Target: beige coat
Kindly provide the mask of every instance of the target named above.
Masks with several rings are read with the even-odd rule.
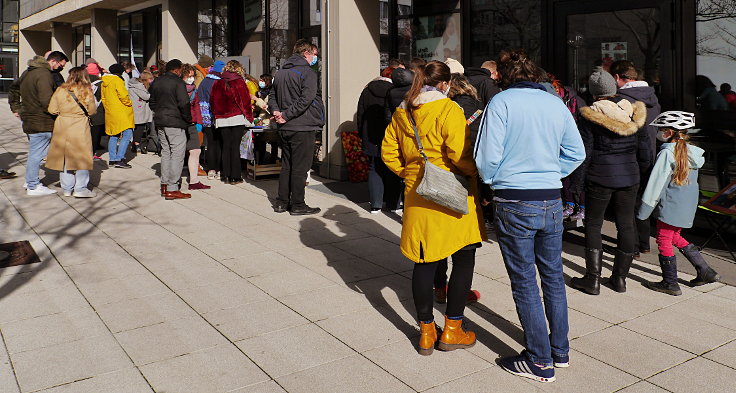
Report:
[[[47,157],[46,168],[61,171],[65,169],[70,170],[91,170],[93,166],[90,127],[88,119],[80,107],[74,100],[67,89],[59,87],[51,98],[48,110],[50,114],[59,114],[55,121],[52,137]],[[90,116],[96,112],[94,96],[90,91],[88,103],[84,104]]]

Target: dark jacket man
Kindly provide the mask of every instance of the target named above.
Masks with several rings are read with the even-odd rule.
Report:
[[[170,71],[165,74],[157,78],[150,88],[151,97],[149,103],[150,107],[154,112],[154,122],[157,127],[166,127],[186,129],[192,122],[189,97],[186,90],[186,84],[180,77]]]
[[[317,74],[309,65],[304,57],[300,54],[294,54],[287,59],[282,68],[275,76],[268,104],[271,112],[280,112],[287,122],[278,125],[278,130],[299,131],[314,131],[319,130],[325,125],[324,107],[322,102],[321,91]]]
[[[387,118],[387,124],[390,123],[393,113],[396,109],[403,101],[405,96],[410,89],[412,84],[414,75],[412,71],[402,68],[398,68],[393,71],[392,76],[393,87],[389,92],[387,96],[387,105],[386,103],[387,110],[386,114]]]
[[[9,93],[9,102],[12,112],[19,113],[23,124],[24,133],[45,132],[52,132],[55,118],[47,110],[51,97],[55,90],[51,67],[46,59],[40,56],[36,56],[29,61],[27,70],[11,85]]]
[[[357,110],[357,124],[363,143],[364,152],[368,155],[374,157],[380,156],[380,146],[384,136],[386,127],[388,123],[385,116],[387,95],[393,86],[391,81],[387,78],[378,78],[368,83],[361,94],[359,100]]]
[[[491,77],[491,73],[488,69],[473,67],[466,67],[464,74],[468,79],[471,85],[476,88],[481,104],[485,107],[492,98],[501,91],[494,80]]]
[[[618,94],[619,96],[633,103],[637,101],[643,102],[646,106],[647,114],[644,128],[649,141],[651,160],[653,165],[658,150],[656,144],[657,141],[656,136],[658,131],[657,127],[648,125],[661,113],[661,107],[658,101],[654,88],[650,86],[638,86],[640,87],[618,88]]]

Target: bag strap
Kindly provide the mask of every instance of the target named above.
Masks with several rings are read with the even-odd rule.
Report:
[[[71,89],[67,90],[70,95],[79,106],[82,110],[84,112],[85,116],[89,118],[90,116],[87,110],[79,101],[75,94],[70,90]]]
[[[419,151],[425,162],[429,160],[425,153],[423,147],[418,131],[418,130],[412,115],[407,111],[407,116],[413,128]]]

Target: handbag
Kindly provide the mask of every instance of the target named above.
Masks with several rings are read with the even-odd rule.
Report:
[[[430,201],[438,204],[456,212],[464,215],[468,214],[468,183],[466,178],[449,171],[443,169],[429,161],[424,151],[417,127],[412,116],[406,113],[414,130],[416,140],[419,151],[424,161],[424,169],[422,179],[416,190],[417,194]]]

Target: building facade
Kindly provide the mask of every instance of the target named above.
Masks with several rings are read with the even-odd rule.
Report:
[[[622,0],[610,2],[591,0],[231,0],[24,0],[20,5],[20,21],[15,33],[21,64],[33,55],[53,49],[65,51],[76,65],[92,56],[104,66],[121,61],[133,61],[139,68],[173,58],[192,63],[203,53],[215,58],[237,57],[253,76],[276,72],[291,53],[292,44],[299,38],[308,38],[320,47],[322,81],[328,121],[322,136],[323,175],[338,179],[345,175],[339,132],[353,130],[356,105],[361,90],[392,57],[407,61],[414,57],[443,60],[451,56],[466,65],[478,66],[485,60],[495,59],[502,48],[524,47],[545,69],[567,84],[581,89],[593,68],[622,58],[634,61],[644,79],[657,89],[663,107],[697,111],[700,88],[695,82],[697,74],[707,77],[716,85],[726,82],[736,86],[736,3],[711,0]],[[1,45],[5,52],[6,28]],[[3,0],[3,6],[18,2]],[[1,52],[0,65],[6,61]]]

